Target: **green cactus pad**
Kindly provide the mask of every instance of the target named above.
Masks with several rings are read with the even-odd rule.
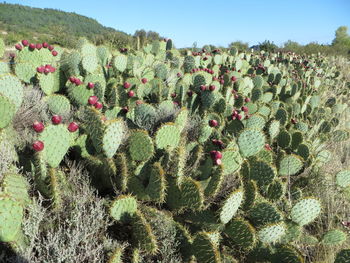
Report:
[[[222,159],[223,171],[224,175],[227,175],[232,174],[237,171],[240,167],[240,166],[243,161],[243,160],[238,150],[232,149],[227,149],[222,152]]]
[[[290,215],[292,220],[296,223],[302,226],[310,223],[320,214],[321,210],[321,204],[319,200],[315,198],[311,197],[307,198],[305,198],[297,202],[293,207]]]
[[[0,194],[0,242],[10,242],[16,240],[16,235],[20,230],[22,222],[23,216],[23,208],[21,204],[8,196],[4,194]]]
[[[2,113],[0,116],[0,129],[7,127],[12,121],[13,118],[16,112],[16,108],[15,104],[11,102],[8,98],[4,96],[0,93],[0,112]]]
[[[23,205],[27,204],[30,202],[30,198],[28,192],[29,188],[29,184],[25,178],[22,175],[18,174],[10,173],[4,175],[1,184],[0,183],[1,189],[0,187],[1,192],[7,195],[11,198],[15,200]]]
[[[109,209],[109,213],[112,218],[118,221],[127,221],[136,213],[138,206],[137,201],[133,196],[125,195],[119,195],[111,204]]]
[[[303,167],[304,163],[302,158],[296,155],[292,154],[291,155],[287,155],[284,157],[282,159],[279,165],[279,174],[283,176],[288,176],[297,174]]]
[[[269,225],[268,225],[258,231],[257,235],[259,239],[262,243],[274,243],[281,239],[284,234],[285,234],[286,230],[286,228],[284,224],[282,223],[277,223]]]
[[[237,212],[237,211],[241,204],[243,199],[243,191],[239,189],[230,194],[224,201],[220,211],[220,221],[224,224],[228,223]]]
[[[145,128],[152,127],[155,122],[157,117],[157,113],[155,108],[152,105],[144,103],[143,104],[137,105],[134,109],[134,120],[132,121],[136,122],[134,123],[143,128]]]
[[[332,133],[332,138],[334,142],[338,142],[347,141],[350,137],[350,132],[346,130],[337,130]]]
[[[103,151],[107,158],[112,158],[118,149],[123,139],[123,135],[125,131],[125,125],[123,121],[119,119],[115,119],[115,120],[106,121],[105,125],[106,125],[101,142]]]
[[[309,158],[310,154],[310,149],[308,145],[303,143],[299,145],[296,152],[297,154],[298,155],[302,157],[305,161]]]
[[[136,130],[130,135],[129,140],[129,152],[132,159],[136,161],[146,161],[152,157],[154,153],[154,149],[153,142],[149,135],[148,135],[146,131],[140,130]]]
[[[93,89],[89,89],[87,88],[83,85],[76,86],[72,84],[70,84],[67,88],[68,97],[76,104],[81,105],[86,105],[88,104],[88,100],[91,95],[92,97],[94,93]]]
[[[341,245],[342,243],[346,241],[347,237],[347,234],[344,232],[340,230],[336,229],[332,230],[331,230],[324,234],[324,235],[322,238],[321,242],[326,245],[333,246]]]
[[[349,186],[350,186],[350,170],[345,170],[338,172],[336,175],[336,182],[338,186],[345,188]]]
[[[221,166],[217,166],[212,170],[210,180],[205,188],[204,193],[207,198],[216,195],[222,185],[224,177],[223,170]]]
[[[256,181],[258,186],[261,187],[268,185],[273,181],[276,176],[276,169],[272,166],[266,162],[258,160],[252,160],[249,162],[250,166],[250,179],[254,180]]]
[[[255,128],[261,130],[264,128],[266,122],[264,117],[262,115],[258,114],[254,114],[250,116],[250,117],[247,121],[245,127],[248,128]]]
[[[151,168],[148,186],[145,190],[148,195],[149,195],[150,199],[158,203],[162,203],[165,201],[166,183],[165,174],[163,169],[160,164],[161,163],[155,163]]]
[[[187,123],[188,117],[188,112],[187,108],[182,108],[177,115],[175,120],[175,124],[177,124],[181,132],[182,132],[185,127]]]
[[[92,73],[97,70],[98,66],[99,66],[98,61],[98,59],[96,55],[85,55],[87,56],[83,56],[82,59],[81,64],[84,70],[88,73]]]
[[[119,55],[115,57],[114,56],[113,65],[117,71],[124,72],[125,68],[126,70],[127,62],[127,57],[124,55]]]
[[[50,167],[54,168],[58,167],[60,163],[63,159],[67,152],[70,146],[71,138],[70,133],[65,125],[59,124],[61,125],[50,125],[46,127],[43,132],[39,135],[38,139],[44,143],[44,149],[38,153],[41,159],[45,160],[50,166]]]
[[[164,149],[170,146],[171,147],[177,147],[180,141],[180,131],[177,125],[173,123],[166,123],[161,126],[157,131],[155,137],[155,142],[158,149]]]
[[[254,205],[256,197],[258,193],[258,188],[256,182],[252,180],[248,181],[243,184],[244,192],[244,198],[242,206],[242,209],[246,211],[250,209]]]
[[[38,74],[39,85],[40,85],[42,91],[47,95],[53,94],[53,93],[58,91],[59,90],[59,86],[55,85],[55,74],[53,73],[51,73],[47,75],[43,74]]]
[[[275,201],[280,200],[284,193],[284,186],[282,182],[280,180],[276,179],[268,186],[268,187],[266,195],[266,198],[270,200]]]
[[[287,121],[288,117],[288,114],[286,110],[281,108],[279,109],[278,109],[275,116],[276,118],[276,120],[280,121],[281,126],[282,125],[285,125]]]
[[[304,263],[304,260],[301,254],[295,249],[291,247],[287,246],[283,246],[276,249],[275,253],[272,255],[271,262],[274,263],[280,263],[284,262],[293,263]]]
[[[238,139],[238,143],[240,151],[244,157],[248,157],[257,154],[264,147],[265,143],[265,137],[264,133],[256,129],[245,129],[239,134]]]
[[[276,223],[282,220],[282,216],[280,212],[271,204],[273,203],[266,202],[262,202],[254,205],[249,211],[249,212],[248,216],[251,223],[256,227],[271,223]]]
[[[279,134],[280,126],[280,122],[276,120],[275,120],[271,122],[268,128],[269,135],[271,139],[273,139]]]
[[[285,244],[296,241],[301,237],[302,231],[302,227],[297,224],[293,222],[289,222],[289,220],[286,224],[286,232],[284,236],[282,238],[281,243]]]
[[[201,208],[202,208],[204,200],[204,194],[202,189],[199,183],[193,179],[189,177],[184,177],[184,178],[180,180],[180,184],[179,186],[181,194],[181,205],[185,207],[193,210],[197,210]]]
[[[156,238],[154,234],[150,225],[145,218],[140,212],[136,212],[132,218],[131,222],[132,228],[132,236],[134,243],[138,246],[143,250],[145,250],[148,254],[152,255],[156,254],[158,250],[158,246]]]
[[[0,94],[3,96],[7,97],[15,106],[16,110],[21,106],[23,98],[23,89],[22,85],[20,81],[16,76],[10,74],[7,74],[0,76]]]
[[[54,95],[46,96],[45,99],[48,105],[49,109],[52,114],[62,115],[66,115],[70,112],[71,108],[70,102],[65,96],[56,94],[52,94]]]
[[[31,83],[33,80],[37,72],[36,73],[36,68],[32,63],[22,62],[20,63],[16,63],[15,68],[15,73],[17,77],[21,80],[26,83]]]
[[[277,137],[277,142],[279,146],[285,149],[289,147],[291,143],[292,139],[292,137],[289,132],[285,131],[287,130],[283,130],[281,131],[280,131]]]
[[[235,219],[231,221],[225,226],[224,232],[226,236],[227,235],[229,242],[235,246],[246,251],[248,251],[254,247],[256,241],[255,234],[255,230],[253,226],[246,221],[242,219]]]
[[[199,232],[195,237],[193,241],[192,248],[193,253],[196,258],[198,262],[209,263],[217,263],[221,262],[221,259],[219,249],[216,244],[212,241],[208,233],[204,232]]]

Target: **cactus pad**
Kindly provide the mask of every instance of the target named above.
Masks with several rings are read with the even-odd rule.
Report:
[[[146,161],[152,157],[154,153],[154,148],[152,139],[149,136],[146,131],[138,130],[133,132],[129,138],[129,152],[132,159],[136,161]]]
[[[237,211],[241,204],[243,199],[243,191],[241,190],[237,190],[233,192],[228,196],[228,197],[223,203],[222,207],[220,211],[220,221],[224,224],[228,223],[237,212]]]
[[[0,242],[10,242],[16,240],[16,235],[19,231],[22,223],[23,213],[23,208],[21,204],[8,196],[4,194],[0,194]]]
[[[230,221],[225,227],[224,233],[227,235],[229,242],[238,247],[246,251],[251,249],[255,244],[256,240],[255,235],[255,230],[253,226],[246,221],[241,219],[237,219]]]
[[[118,221],[124,221],[128,220],[136,213],[138,206],[137,201],[134,197],[122,195],[112,202],[110,208],[109,213],[112,218]]]
[[[39,137],[39,140],[44,143],[44,148],[39,154],[40,158],[46,161],[50,166],[50,167],[54,168],[58,167],[60,163],[63,159],[67,152],[70,146],[71,138],[70,133],[65,125],[59,124],[61,125],[50,125],[46,127]]]
[[[283,158],[280,163],[279,168],[279,174],[283,176],[288,176],[297,174],[303,167],[304,163],[302,158],[296,155],[292,154],[284,157]]]
[[[238,139],[238,143],[240,151],[244,157],[248,157],[256,154],[264,147],[265,143],[265,137],[264,133],[258,130],[254,129],[245,129],[239,134]]]
[[[338,172],[336,175],[336,182],[338,186],[345,188],[349,186],[350,186],[350,170],[345,170]]]
[[[286,231],[286,228],[284,224],[282,223],[276,223],[274,224],[268,225],[263,228],[260,230],[259,230],[257,234],[259,239],[262,243],[274,243],[278,241],[284,235]]]
[[[172,147],[177,147],[180,141],[180,131],[178,127],[178,126],[173,123],[166,123],[159,128],[156,133],[155,142],[158,149],[164,149],[169,146]]]
[[[340,245],[344,242],[345,242],[347,238],[347,234],[340,230],[336,229],[332,230],[331,230],[324,234],[321,241],[323,244],[333,246]]]
[[[302,226],[310,223],[320,214],[321,210],[321,204],[319,200],[315,198],[309,197],[310,198],[305,198],[297,202],[293,207],[290,215],[292,220],[296,223]]]

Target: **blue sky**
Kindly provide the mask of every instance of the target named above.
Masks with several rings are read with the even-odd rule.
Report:
[[[241,40],[253,45],[266,40],[274,41],[279,46],[289,39],[304,44],[314,41],[326,44],[333,40],[335,31],[339,26],[344,25],[350,27],[350,0],[251,0],[247,1],[239,0],[128,0],[121,1],[117,0],[94,1],[88,0],[11,0],[6,3],[16,3],[43,8],[53,8],[65,11],[78,13],[95,19],[102,24],[132,34],[138,29],[152,30],[158,32],[163,36],[173,39],[176,47],[189,47],[196,41],[199,48],[205,44],[210,44],[226,46],[232,41]]]

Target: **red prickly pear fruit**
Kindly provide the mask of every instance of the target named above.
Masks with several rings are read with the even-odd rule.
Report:
[[[177,97],[176,96],[176,93],[172,93],[171,96],[173,98]]]
[[[16,44],[15,47],[17,50],[21,51],[22,49],[22,45],[20,44]]]
[[[213,160],[220,159],[222,158],[222,153],[220,151],[212,150],[214,151],[210,151],[210,155]]]
[[[74,79],[74,83],[77,87],[78,86],[82,84],[82,81],[80,79],[76,78]]]
[[[55,50],[54,49],[54,47],[50,45],[48,45],[48,49],[51,51]]]
[[[234,76],[232,76],[231,79],[232,82],[234,82],[238,79]]]
[[[102,103],[97,101],[94,105],[95,108],[98,109],[98,110],[103,108],[103,104]]]
[[[42,44],[43,48],[48,48],[48,46],[49,46],[47,42],[43,42]]]
[[[40,73],[44,73],[45,69],[44,67],[40,66],[41,67],[37,67],[37,72]]]
[[[242,115],[239,114],[235,117],[239,120],[243,119],[242,118]]]
[[[46,66],[44,69],[44,74],[46,75],[52,71],[48,68]]]
[[[75,83],[75,80],[76,78],[72,76],[70,78],[69,76],[69,80],[71,83]]]
[[[251,99],[247,97],[246,99],[245,97],[245,102],[247,103],[251,101]]]
[[[122,108],[122,110],[124,113],[128,113],[129,109],[126,105],[125,107]]]
[[[297,122],[297,120],[293,118],[291,120],[292,124],[296,124]]]
[[[28,40],[22,40],[21,42],[23,46],[28,46],[29,44]]]
[[[30,43],[32,44],[29,44],[29,49],[34,50],[36,46],[34,43]]]
[[[58,52],[54,50],[53,49],[52,54],[53,56],[57,56],[58,54]]]
[[[236,93],[234,96],[234,99],[238,99],[239,97],[238,93],[237,95]]]
[[[88,86],[89,89],[93,89],[95,85],[94,83],[90,82],[89,82],[87,86]]]
[[[144,85],[145,84],[148,82],[147,78],[142,78],[141,81]]]
[[[206,86],[205,85],[201,85],[200,88],[201,91],[205,91],[206,90]]]
[[[220,81],[220,85],[221,83],[223,85],[225,82],[222,78]]]
[[[136,105],[140,105],[144,103],[143,102],[142,100],[137,100],[136,103]]]
[[[180,78],[181,77],[181,73],[177,73],[177,77]]]
[[[79,125],[75,122],[71,122],[68,126],[68,130],[71,132],[74,132],[78,130],[79,129]]]
[[[130,98],[135,96],[134,90],[133,92],[132,90],[127,93],[128,97],[130,97]]]
[[[91,105],[93,105],[97,103],[98,101],[98,97],[96,96],[90,96],[88,100],[88,103]]]
[[[190,91],[187,92],[187,95],[190,97],[192,97],[193,93],[194,92],[190,90]]]
[[[9,54],[10,58],[15,58],[16,56],[16,54],[15,53],[11,53]]]
[[[131,84],[127,82],[126,81],[123,85],[124,89],[129,89],[131,86]]]
[[[32,145],[33,150],[35,150],[37,152],[42,151],[44,148],[44,143],[41,141],[35,141]]]
[[[212,127],[217,127],[218,125],[218,121],[214,120],[209,120],[209,126]]]
[[[242,105],[241,110],[244,112],[248,112],[249,109],[247,108],[249,107],[243,106]]]
[[[173,104],[177,106],[179,106],[179,102],[175,101],[173,101]]]
[[[42,48],[42,44],[41,43],[37,43],[36,45],[36,49],[40,50]]]
[[[32,126],[35,131],[39,133],[41,133],[44,129],[45,127],[43,123],[41,122],[36,121],[32,124],[34,125]]]
[[[245,119],[249,119],[250,117],[251,116],[247,114],[245,117]]]
[[[239,114],[237,110],[233,110],[232,113],[232,115],[237,116]]]
[[[214,160],[214,165],[217,165],[218,166],[222,164],[222,160],[221,159],[218,159]]]
[[[53,115],[51,119],[53,124],[57,125],[61,123],[62,119],[62,117],[58,115]]]
[[[231,118],[232,120],[236,120],[237,116],[236,118],[236,115],[232,115]]]
[[[214,85],[210,85],[209,88],[210,91],[214,91],[216,88],[216,86]]]
[[[269,144],[265,144],[265,146],[264,146],[266,150],[271,151],[272,149],[270,145]]]

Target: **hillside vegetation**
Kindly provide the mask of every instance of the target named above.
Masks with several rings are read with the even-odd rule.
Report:
[[[112,50],[103,45],[97,46],[81,38],[74,49],[70,49],[22,40],[15,45],[16,52],[0,63],[0,259],[7,263],[77,262],[102,263],[155,263],[253,263],[258,262],[281,263],[348,263],[350,256],[349,229],[350,225],[349,94],[350,83],[347,60],[323,55],[302,56],[291,52],[241,52],[235,47],[225,50],[207,48],[197,51],[175,49],[171,40],[154,41],[136,49]],[[0,57],[5,49],[0,39]]]

